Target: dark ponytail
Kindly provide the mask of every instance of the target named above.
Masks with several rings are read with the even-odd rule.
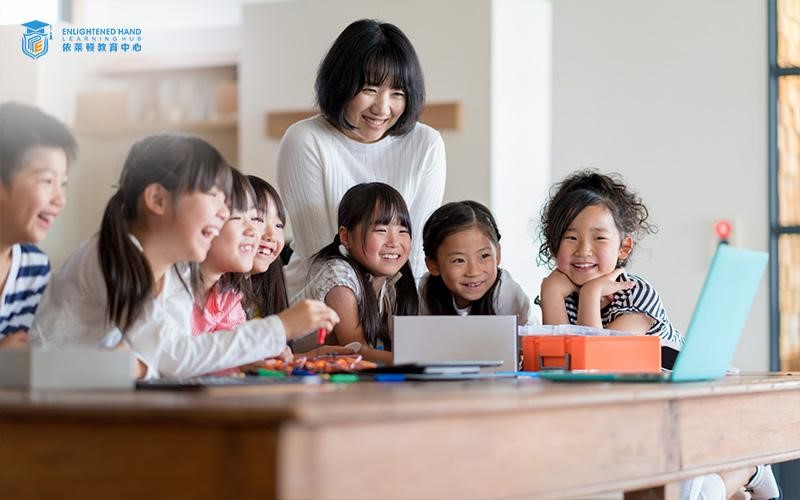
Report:
[[[109,200],[102,219],[98,243],[99,260],[106,287],[108,304],[107,320],[125,332],[140,316],[153,293],[154,279],[151,268],[142,251],[131,238],[130,227],[139,217],[137,210],[140,196],[150,184],[159,184],[177,199],[182,194],[196,191],[207,192],[216,187],[220,189],[228,196],[231,188],[231,169],[216,149],[201,139],[188,136],[163,134],[148,137],[139,141],[132,146],[120,175],[118,191]]]
[[[122,192],[118,190],[109,201],[103,215],[99,237],[99,253],[101,269],[104,276],[108,302],[107,318],[112,324],[116,324],[123,331],[132,324],[139,315],[153,286],[153,278],[151,269],[143,253],[130,238],[127,212],[131,212],[124,202]]]

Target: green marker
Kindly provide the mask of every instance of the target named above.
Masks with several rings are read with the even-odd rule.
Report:
[[[332,374],[330,378],[331,382],[339,384],[345,384],[357,382],[359,380],[359,376],[357,374],[349,373],[335,373],[337,374]]]
[[[285,378],[286,374],[282,372],[278,371],[261,368],[257,368],[256,372],[260,376],[264,377],[281,378]]]

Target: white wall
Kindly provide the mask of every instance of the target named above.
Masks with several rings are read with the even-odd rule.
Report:
[[[535,222],[550,181],[551,24],[552,7],[549,0],[499,0],[492,3],[491,102],[491,206],[501,231],[502,267],[509,270],[531,298],[538,295],[541,281],[546,275],[546,270],[536,266]],[[539,309],[535,307],[535,314],[539,317]]]
[[[673,323],[685,330],[711,255],[713,236],[712,222],[719,218],[737,219],[738,245],[766,251],[768,234],[767,193],[767,3],[749,0],[606,0],[600,1],[560,0],[553,2],[553,175],[555,181],[577,167],[590,166],[620,173],[641,194],[661,232],[644,240],[635,252],[631,271],[643,274],[659,289]],[[743,369],[762,370],[768,369],[768,294],[766,277],[761,286],[733,363]]]

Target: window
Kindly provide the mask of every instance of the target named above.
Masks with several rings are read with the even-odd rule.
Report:
[[[771,368],[784,371],[800,371],[800,0],[769,0],[769,49],[770,73],[769,77],[770,149],[769,161],[770,189],[770,288],[771,350]]]

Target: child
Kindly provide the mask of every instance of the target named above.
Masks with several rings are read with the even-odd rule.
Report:
[[[445,315],[517,315],[519,326],[528,323],[530,306],[528,297],[507,271],[499,269],[501,255],[499,230],[493,216],[487,207],[475,201],[464,201],[445,204],[434,212],[426,222],[423,231],[423,250],[428,271],[421,281],[420,314]]]
[[[211,245],[228,216],[225,198],[230,189],[231,169],[212,146],[198,138],[175,135],[156,135],[142,140],[133,145],[121,173],[118,190],[111,198],[104,213],[100,232],[78,248],[54,277],[43,298],[40,312],[31,329],[33,343],[44,346],[78,345],[116,348],[123,339],[146,366],[146,377],[189,377],[241,365],[280,353],[290,338],[317,328],[332,328],[338,321],[337,313],[321,303],[308,300],[278,315],[247,322],[233,330],[219,331],[213,335],[191,336],[190,331],[193,299],[186,283],[186,262],[198,262],[205,259]]]
[[[314,256],[309,276],[309,282],[300,294],[305,297],[323,300],[339,314],[341,320],[326,341],[341,345],[358,341],[361,345],[360,354],[367,360],[388,364],[392,363],[392,336],[390,328],[392,315],[416,315],[418,310],[418,299],[412,272],[408,262],[412,239],[409,213],[405,202],[399,192],[385,183],[359,183],[345,193],[338,207],[338,232],[333,241]]]
[[[588,170],[583,170],[572,174],[554,187],[554,193],[543,208],[541,222],[541,242],[538,259],[546,264],[555,261],[556,268],[542,283],[540,297],[544,324],[573,324],[618,330],[639,335],[659,335],[662,346],[662,366],[670,369],[684,341],[682,334],[672,326],[657,292],[643,277],[624,272],[635,243],[635,238],[656,230],[647,220],[649,212],[638,196],[627,188],[620,179]],[[753,499],[778,497],[778,489],[769,466],[760,466],[695,478],[683,484],[683,499],[728,498],[743,487],[753,490]]]
[[[281,199],[274,187],[259,177],[250,175],[248,179],[254,191],[258,223],[261,231],[261,235],[250,277],[250,285],[251,295],[248,299],[248,311],[249,317],[261,317],[278,313],[289,307],[282,262],[280,256],[285,244],[284,229],[286,221],[285,209]]]
[[[548,263],[555,261],[556,269],[542,282],[540,299],[544,324],[573,324],[618,330],[640,335],[659,335],[662,346],[662,365],[670,370],[683,343],[683,335],[672,326],[656,290],[642,277],[624,272],[633,249],[634,238],[656,230],[647,220],[649,212],[639,198],[617,179],[587,170],[573,174],[554,187],[555,193],[543,208],[541,223],[542,241],[539,252],[540,262]]]
[[[24,346],[27,341],[27,334],[45,288],[50,278],[50,265],[47,256],[35,245],[41,242],[65,205],[65,187],[67,180],[68,161],[74,159],[76,148],[75,139],[63,124],[33,107],[12,102],[0,103],[0,347]]]
[[[198,266],[202,284],[201,293],[197,298],[192,321],[192,334],[196,335],[234,328],[247,320],[242,302],[244,295],[250,288],[245,274],[251,271],[261,235],[259,229],[255,226],[259,223],[254,203],[255,195],[247,177],[232,168],[232,185],[230,201],[231,213],[217,237],[213,240],[206,259]]]

